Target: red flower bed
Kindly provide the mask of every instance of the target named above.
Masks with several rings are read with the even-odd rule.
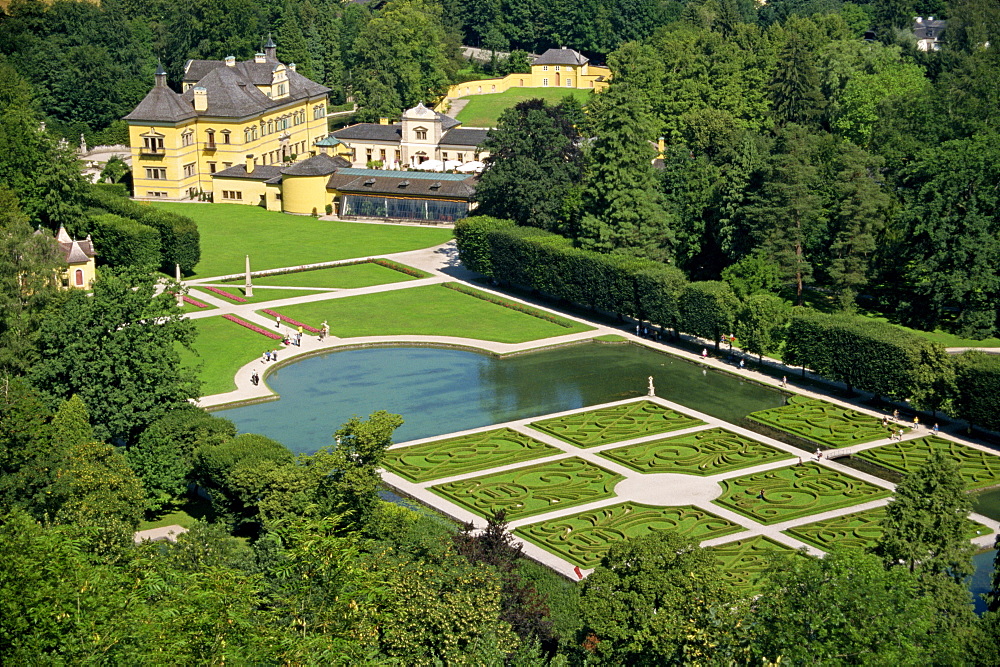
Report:
[[[246,299],[242,297],[234,295],[226,291],[216,287],[199,285],[199,287],[210,291],[223,297],[239,303],[249,303]]]
[[[242,326],[275,340],[283,340],[283,336],[265,329],[231,314],[226,314],[222,317]]]
[[[206,308],[210,306],[193,298],[183,294],[182,298],[184,302],[199,308]]]
[[[280,317],[282,323],[291,326],[298,327],[302,326],[303,330],[316,334],[320,334],[320,329],[297,321],[279,313],[271,309],[263,309],[262,312],[276,318]]]

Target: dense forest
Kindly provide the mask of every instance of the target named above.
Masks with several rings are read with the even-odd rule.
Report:
[[[975,617],[964,581],[972,566],[964,521],[970,506],[955,465],[938,458],[900,483],[877,549],[775,562],[755,597],[731,588],[710,553],[675,535],[661,534],[616,545],[585,583],[568,582],[522,557],[499,514],[482,533],[380,498],[378,467],[402,418],[382,411],[349,421],[306,456],[189,405],[201,390],[176,351],[195,335],[169,293],[157,294],[154,268],[198,259],[198,232],[184,217],[154,214],[111,189],[84,184],[70,144],[123,142],[123,117],[147,91],[159,60],[177,84],[187,58],[250,57],[272,32],[282,59],[333,89],[333,101],[357,100],[360,119],[391,115],[418,101],[434,101],[449,83],[511,66],[498,60],[484,67],[461,61],[460,44],[536,52],[565,44],[613,67],[614,85],[587,105],[527,102],[507,112],[487,142],[494,155],[478,191],[482,210],[549,239],[548,245],[652,265],[693,285],[692,304],[717,298],[721,276],[739,298],[773,291],[794,302],[824,301],[833,311],[878,310],[903,322],[980,337],[995,333],[1000,243],[997,105],[1000,91],[999,9],[989,0],[855,2],[776,0],[759,8],[744,0],[555,2],[394,0],[364,3],[291,0],[41,2],[14,0],[0,19],[0,659],[6,664],[74,663],[606,665],[717,664],[999,664],[1000,574],[995,575],[986,616]],[[56,288],[50,278],[62,261],[50,234],[62,223],[75,233],[146,239],[107,260],[91,294]],[[209,491],[203,519],[175,544],[134,546],[132,536],[142,518],[160,516],[186,502],[194,486]],[[917,13],[950,21],[944,49],[919,53],[908,30]],[[768,299],[760,299],[759,321],[771,319]]]

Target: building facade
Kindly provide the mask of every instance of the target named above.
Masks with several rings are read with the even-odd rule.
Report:
[[[213,174],[250,161],[259,166],[284,165],[310,157],[314,142],[328,135],[326,114],[328,89],[297,73],[294,64],[286,65],[277,60],[277,46],[269,39],[264,49],[251,60],[238,62],[232,56],[220,61],[192,60],[186,64],[182,93],[177,93],[167,86],[165,73],[160,67],[156,74],[154,87],[125,119],[129,126],[135,198],[143,200],[188,200],[205,196],[218,201],[226,199],[214,191]]]
[[[589,59],[574,50],[563,47],[559,49],[550,49],[533,60],[529,73],[516,73],[500,78],[469,81],[451,86],[445,97],[445,103],[451,100],[472,95],[498,93],[513,88],[551,88],[582,89],[600,92],[609,85],[611,74],[610,68],[589,65]]]

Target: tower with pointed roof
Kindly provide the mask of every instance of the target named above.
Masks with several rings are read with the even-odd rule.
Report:
[[[56,236],[56,240],[63,254],[67,267],[62,276],[62,285],[69,288],[82,289],[89,289],[96,277],[96,254],[89,234],[84,240],[74,240],[61,225]]]
[[[238,191],[215,192],[213,174],[243,163],[249,154],[254,164],[262,166],[282,165],[305,159],[316,152],[314,143],[328,135],[326,114],[329,89],[299,74],[294,67],[278,61],[277,45],[269,34],[262,53],[240,63],[232,56],[219,60],[191,60],[186,63],[179,93],[168,86],[166,73],[161,62],[155,72],[153,88],[125,119],[129,126],[135,198],[145,200],[174,200],[209,199],[258,204],[233,197]]]

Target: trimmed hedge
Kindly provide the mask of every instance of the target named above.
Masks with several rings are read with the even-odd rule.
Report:
[[[986,354],[979,352],[968,352],[959,356],[955,361],[957,385],[960,390],[955,401],[956,417],[985,428],[993,430],[1000,430],[1000,356]]]
[[[805,309],[793,312],[787,335],[784,359],[787,363],[807,367],[827,378],[845,383],[849,389],[857,388],[882,396],[909,399],[918,394],[926,395],[928,386],[933,384],[946,370],[947,358],[941,346],[890,324],[855,315],[829,315]]]
[[[91,233],[98,259],[102,265],[117,267],[129,266],[150,269],[159,267],[161,263],[160,234],[157,230],[134,220],[113,214],[95,215],[91,220]]]
[[[721,336],[732,332],[736,311],[740,304],[728,283],[721,281],[704,281],[687,284],[679,298],[680,326],[685,332],[713,340],[718,351]]]
[[[160,238],[160,259],[158,263],[161,269],[172,275],[175,263],[179,264],[183,273],[191,273],[200,259],[200,239],[196,223],[190,218],[154,208],[117,195],[112,189],[91,187],[86,191],[84,198],[86,204],[95,209],[127,218],[156,230]]]

